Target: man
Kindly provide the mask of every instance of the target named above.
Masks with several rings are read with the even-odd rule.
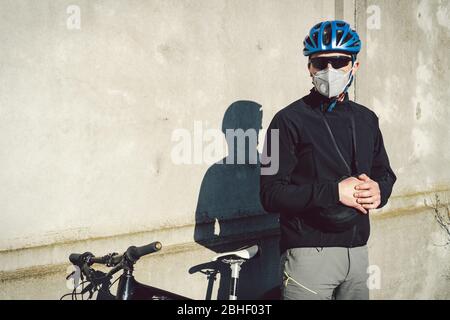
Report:
[[[347,91],[359,66],[357,55],[361,48],[361,42],[357,33],[345,21],[325,21],[314,26],[304,41],[304,55],[308,57],[308,69],[313,81],[314,87],[308,95],[284,108],[275,115],[269,127],[266,137],[266,150],[272,150],[271,130],[278,130],[279,166],[278,172],[272,175],[260,175],[260,196],[262,204],[266,211],[280,214],[280,230],[281,269],[283,274],[282,299],[368,299],[367,274],[368,260],[367,243],[370,231],[369,210],[384,207],[391,194],[396,177],[390,166],[376,114],[368,108],[349,100]]]

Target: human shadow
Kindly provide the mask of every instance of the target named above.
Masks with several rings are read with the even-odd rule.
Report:
[[[201,184],[196,210],[194,240],[203,246],[217,253],[221,253],[235,250],[246,245],[259,244],[262,253],[257,257],[248,261],[242,266],[239,283],[239,298],[244,299],[255,299],[265,291],[273,283],[277,276],[279,251],[275,241],[258,236],[257,231],[273,228],[275,219],[261,219],[261,215],[269,216],[264,210],[260,202],[259,193],[260,165],[260,156],[257,149],[259,132],[262,126],[262,112],[261,105],[252,101],[236,101],[228,107],[223,117],[222,128],[228,147],[228,156],[210,166],[205,174]],[[212,287],[217,273],[221,274],[217,296],[219,300],[228,299],[230,275],[230,269],[222,263],[218,262],[214,264],[207,264],[208,271],[202,270],[208,280],[208,287],[206,299],[211,299]],[[190,273],[201,270],[200,265],[191,268]],[[215,267],[215,271],[211,271],[211,267]]]

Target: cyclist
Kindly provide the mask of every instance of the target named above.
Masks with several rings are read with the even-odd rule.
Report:
[[[360,65],[356,57],[361,49],[361,41],[356,31],[345,21],[323,21],[314,26],[304,40],[304,55],[308,57],[308,68],[314,87],[308,95],[294,102],[277,113],[270,124],[266,138],[266,149],[272,151],[271,130],[276,129],[279,134],[278,147],[279,171],[272,175],[260,175],[260,199],[266,211],[280,213],[280,230],[281,269],[283,274],[282,299],[368,299],[367,275],[368,259],[367,243],[370,231],[369,210],[384,207],[390,197],[396,177],[390,166],[376,114],[369,109],[350,100],[347,92]]]

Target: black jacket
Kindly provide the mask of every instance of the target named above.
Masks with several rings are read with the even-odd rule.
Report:
[[[347,94],[343,102],[338,103],[332,111],[327,111],[329,100],[313,89],[310,94],[291,104],[277,113],[270,124],[266,137],[265,154],[272,146],[270,129],[279,129],[279,168],[276,174],[260,176],[260,198],[263,206],[266,211],[280,214],[280,226],[281,230],[280,247],[282,253],[288,248],[303,247],[353,247],[366,245],[370,232],[369,215],[360,214],[352,228],[342,232],[325,232],[316,219],[318,210],[339,204],[338,181],[349,172],[334,146],[322,117],[325,116],[339,148],[347,163],[354,163],[353,159],[357,161],[357,170],[352,165],[352,175],[365,173],[372,179],[378,182],[381,192],[381,202],[379,209],[386,204],[391,194],[396,177],[390,166],[376,114],[371,110],[348,99]],[[350,113],[354,114],[356,139],[356,157],[353,156]],[[262,167],[271,165],[262,163]]]

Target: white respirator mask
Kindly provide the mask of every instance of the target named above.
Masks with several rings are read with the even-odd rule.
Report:
[[[318,92],[322,95],[329,98],[336,97],[343,93],[351,81],[352,77],[351,72],[353,71],[353,67],[349,72],[340,71],[330,67],[330,68],[316,72],[313,76],[313,83]]]

